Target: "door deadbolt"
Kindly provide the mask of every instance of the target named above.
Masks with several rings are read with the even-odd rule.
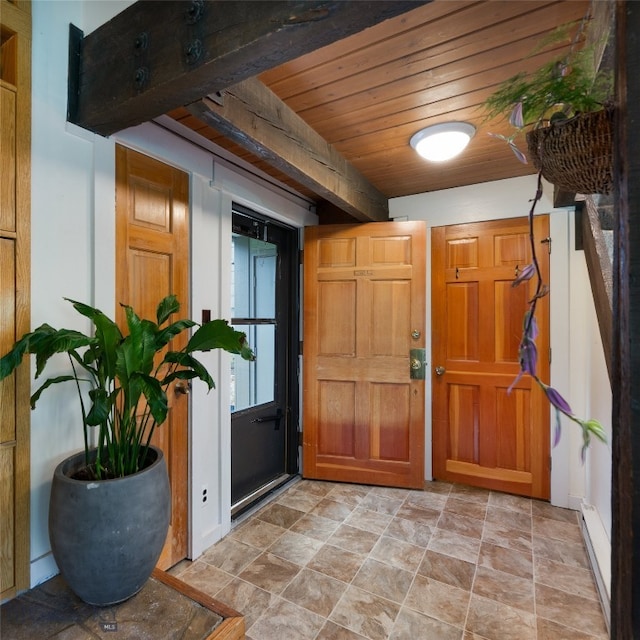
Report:
[[[435,369],[435,371],[436,375],[441,376],[446,372],[446,371],[445,367],[439,366],[438,365]]]
[[[410,349],[410,378],[412,379],[425,380],[426,362],[425,363],[426,353],[424,348]]]

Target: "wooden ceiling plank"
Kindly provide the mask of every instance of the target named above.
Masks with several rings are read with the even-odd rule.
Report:
[[[359,92],[364,92],[374,87],[387,86],[391,83],[386,101],[398,95],[398,89],[406,83],[428,88],[443,81],[472,75],[481,70],[499,67],[503,61],[511,60],[513,55],[520,62],[527,58],[546,33],[567,18],[575,18],[576,13],[568,14],[566,8],[562,12],[555,8],[535,15],[528,14],[513,21],[488,28],[480,39],[475,33],[456,39],[453,47],[424,47],[400,59],[395,56],[390,61],[378,56],[378,66],[374,69],[360,70],[343,81],[332,81],[330,87],[315,91],[307,89],[290,100],[275,86],[267,85],[292,108],[314,126],[318,120],[313,116],[323,104],[344,98],[348,100]],[[309,87],[307,77],[300,77],[299,86]],[[419,33],[411,36],[411,42],[423,40]],[[453,78],[446,75],[453,72]],[[341,59],[340,68],[345,64]],[[549,49],[558,49],[558,45]]]
[[[405,76],[412,73],[409,67],[416,63],[424,68],[426,58],[430,68],[442,65],[431,58],[439,57],[447,61],[476,54],[522,37],[522,33],[531,34],[533,21],[539,34],[545,31],[544,26],[561,24],[568,15],[570,21],[577,13],[573,7],[568,8],[558,5],[512,2],[466,3],[460,11],[455,4],[451,11],[414,27],[411,31],[399,33],[385,40],[373,41],[369,47],[348,53],[340,51],[344,42],[348,43],[353,38],[347,38],[337,46],[329,48],[336,56],[323,64],[318,64],[314,55],[313,64],[305,69],[302,65],[307,56],[281,66],[286,69],[296,64],[300,69],[300,73],[272,83],[263,73],[261,80],[298,112],[305,104],[295,104],[290,101],[295,95],[297,101],[307,94],[320,95],[310,98],[310,104],[317,102],[319,97],[328,93],[340,95],[335,86],[338,81],[347,81],[355,77],[363,76],[379,78],[386,74],[398,77],[398,65]],[[426,11],[441,5],[437,2],[426,6],[422,13],[427,18]],[[463,43],[471,49],[466,55],[460,49]],[[523,24],[524,29],[519,35],[516,28]],[[443,6],[447,8],[452,4],[446,1]],[[478,37],[478,31],[482,31],[482,37]],[[303,86],[304,94],[299,93]]]
[[[317,96],[314,104],[311,95],[306,95],[301,99],[286,100],[288,105],[314,127],[319,113],[342,113],[376,104],[381,104],[393,97],[407,92],[428,91],[441,87],[447,96],[452,95],[451,83],[463,81],[463,86],[457,91],[466,92],[486,85],[476,75],[493,71],[498,82],[509,77],[503,66],[503,60],[516,60],[520,71],[533,68],[569,47],[569,41],[563,46],[555,46],[535,55],[531,55],[532,50],[540,41],[540,33],[532,37],[514,42],[462,59],[448,55],[446,61],[433,60],[427,50],[409,64],[403,65],[396,62],[392,65],[381,68],[372,76],[365,74],[334,83],[326,98]]]
[[[328,67],[329,73],[333,72],[338,79],[359,60],[366,68],[376,61],[367,57],[373,43],[385,45],[389,48],[399,45],[404,48],[404,40],[418,29],[422,28],[425,23],[434,24],[440,19],[458,11],[467,9],[472,3],[467,0],[450,0],[446,2],[432,2],[400,16],[374,26],[370,30],[353,35],[329,46],[299,57],[261,74],[260,80],[281,96],[295,95],[299,90],[300,84],[312,88],[316,85],[315,71],[324,76],[323,70]],[[336,68],[335,63],[337,59],[341,61],[340,67]],[[343,61],[348,69],[342,68]]]
[[[388,199],[376,189],[330,145],[257,79],[249,79],[225,90],[222,106],[207,97],[186,107],[191,113],[216,129],[232,140],[323,198],[339,207],[358,220],[365,221],[379,221],[388,220]]]
[[[394,0],[347,2],[320,0],[263,2],[259,0],[239,2],[162,0],[140,0],[82,39],[78,78],[71,79],[77,90],[77,106],[69,119],[80,126],[104,135],[150,120],[175,108],[226,88],[242,80],[424,4],[430,0]]]

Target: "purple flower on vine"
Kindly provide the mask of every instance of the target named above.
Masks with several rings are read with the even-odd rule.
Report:
[[[519,129],[522,129],[524,126],[523,109],[523,105],[522,100],[514,105],[513,109],[510,115],[509,120],[510,125]]]
[[[546,385],[540,381],[538,381],[549,401],[555,409],[556,415],[556,419],[553,444],[554,448],[558,444],[561,434],[561,427],[560,414],[563,413],[572,419],[574,419],[573,412],[567,402],[558,391],[551,387]]]
[[[511,285],[512,287],[516,287],[522,283],[522,282],[530,280],[536,273],[536,269],[534,264],[529,264],[518,271],[517,276],[513,281]]]

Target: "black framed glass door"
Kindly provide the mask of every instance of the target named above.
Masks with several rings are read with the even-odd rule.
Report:
[[[285,482],[298,471],[297,449],[298,393],[297,361],[298,355],[298,271],[297,267],[298,237],[296,230],[259,215],[234,203],[232,243],[232,323],[235,328],[245,332],[256,355],[256,361],[248,362],[238,357],[232,358],[232,431],[231,438],[232,460],[232,515],[237,515],[269,492]]]

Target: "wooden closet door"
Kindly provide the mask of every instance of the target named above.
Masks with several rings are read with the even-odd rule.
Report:
[[[169,294],[175,294],[182,306],[176,319],[189,316],[189,227],[188,214],[189,178],[188,174],[147,156],[118,145],[116,151],[116,266],[116,302],[131,305],[139,316],[154,319],[159,301]],[[188,421],[189,397],[175,390],[175,382],[167,391],[171,409],[166,422],[155,431],[153,442],[163,450],[168,467],[172,497],[172,513],[167,542],[157,565],[165,570],[185,558],[188,552],[189,430]],[[171,349],[178,350],[187,344],[186,333],[175,338],[170,344]],[[126,324],[123,310],[118,303],[117,314],[118,322],[123,328]]]

